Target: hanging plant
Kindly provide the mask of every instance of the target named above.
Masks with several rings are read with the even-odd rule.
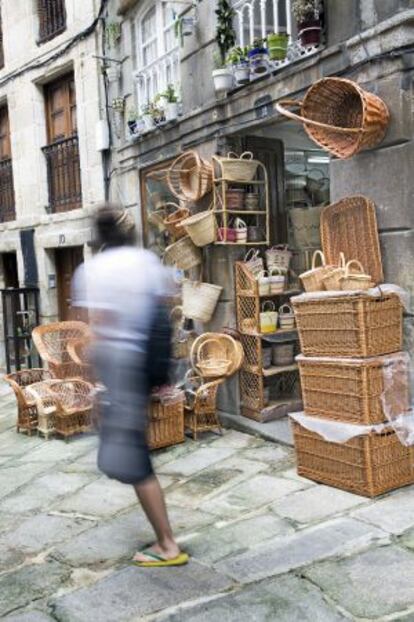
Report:
[[[121,24],[118,22],[109,22],[105,28],[105,33],[108,43],[108,48],[114,48],[119,41],[121,37]]]
[[[235,14],[234,10],[228,0],[218,0],[216,12],[217,20],[216,39],[223,65],[225,64],[227,55],[230,49],[235,46],[236,38],[235,31],[233,25],[233,21]]]
[[[122,114],[124,112],[125,108],[125,101],[124,97],[117,97],[112,100],[112,106],[111,104],[112,109],[118,113]]]

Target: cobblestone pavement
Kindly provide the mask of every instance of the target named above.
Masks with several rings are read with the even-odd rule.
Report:
[[[17,435],[14,429],[15,407],[13,396],[2,389],[0,400],[0,618],[15,622],[80,621],[100,622],[150,620],[158,622],[226,622],[230,621],[333,622],[348,620],[383,620],[414,621],[414,486],[373,501],[302,480],[295,475],[293,453],[291,449],[234,431],[227,431],[223,437],[208,435],[196,443],[190,440],[174,449],[157,453],[154,459],[166,494],[174,528],[183,547],[193,556],[189,566],[178,569],[139,570],[128,563],[136,549],[152,541],[152,533],[129,488],[103,478],[95,467],[96,437],[90,436],[66,442]]]

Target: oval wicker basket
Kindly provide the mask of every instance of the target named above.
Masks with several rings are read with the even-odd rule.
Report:
[[[253,159],[253,154],[250,152],[244,152],[239,156],[231,151],[226,157],[216,157],[215,159],[220,163],[222,172],[222,178],[227,181],[238,181],[245,182],[252,181],[256,174],[258,166],[258,161]]]
[[[184,280],[182,288],[183,308],[183,313],[185,317],[205,323],[209,322],[212,318],[217,304],[223,288],[219,286],[208,283]]]
[[[325,256],[321,251],[315,251],[312,260],[312,268],[304,273],[300,275],[305,291],[308,292],[320,291],[325,289],[323,281],[325,277],[329,275],[332,270],[337,268],[334,266],[330,266],[326,265]],[[320,267],[316,267],[316,261],[317,257],[320,257],[322,264]]]
[[[182,270],[188,270],[201,264],[202,262],[202,255],[200,249],[194,245],[191,239],[188,236],[181,239],[167,247],[164,254],[164,262],[168,265],[175,266]]]
[[[182,221],[190,216],[190,210],[185,207],[181,207],[174,203],[170,202],[165,204],[165,211],[168,215],[164,219],[164,225],[169,234],[175,238],[175,239],[179,239],[185,236],[186,234],[185,230],[182,225]],[[172,213],[168,214],[168,210],[172,209],[174,210]]]
[[[340,280],[340,289],[345,291],[366,290],[371,288],[375,285],[370,275],[365,274],[364,269],[361,263],[357,260],[350,260],[346,265],[344,276]],[[359,272],[352,271],[351,273],[350,269],[353,264],[358,268]]]
[[[356,83],[351,80],[333,77],[317,81],[307,92],[303,101],[287,100],[281,100],[276,106],[278,111],[289,118],[303,123],[306,131],[310,138],[320,146],[339,158],[344,159],[352,157],[363,149],[372,148],[380,143],[384,137],[389,123],[390,117],[386,104],[377,96],[364,90]],[[297,114],[290,111],[288,107],[300,107],[301,113]]]
[[[197,201],[212,190],[212,179],[213,175],[212,166],[204,160],[194,151],[187,151],[178,157],[167,171],[167,181],[169,188],[173,195],[182,200],[189,201]]]
[[[215,339],[208,339],[202,343],[198,350],[198,359],[197,366],[204,377],[215,378],[223,376],[226,376],[231,365],[231,361],[227,357],[225,348],[221,345],[219,340]],[[209,349],[205,350],[207,345],[209,345]]]
[[[181,224],[190,237],[194,244],[199,247],[203,247],[216,241],[217,237],[217,222],[214,214],[211,210],[207,210],[190,216],[181,222]]]
[[[190,355],[190,360],[192,367],[196,373],[200,373],[198,366],[198,350],[204,342],[211,339],[218,340],[225,350],[226,352],[226,358],[232,362],[225,376],[229,377],[239,371],[244,361],[244,351],[241,343],[228,334],[212,333],[203,333],[193,342]]]
[[[340,258],[338,266],[330,271],[322,280],[324,288],[329,291],[337,291],[341,290],[341,279],[345,276],[346,268],[346,262],[344,253],[340,253]]]

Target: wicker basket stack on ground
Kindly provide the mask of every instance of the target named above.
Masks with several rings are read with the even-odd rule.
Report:
[[[185,399],[184,392],[174,389],[168,389],[157,393],[153,393],[151,397],[149,418],[147,432],[147,438],[148,444],[151,450],[168,447],[185,441],[184,430],[184,403]]]

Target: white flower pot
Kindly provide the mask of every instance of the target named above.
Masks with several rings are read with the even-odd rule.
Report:
[[[168,104],[168,99],[165,97],[163,96],[159,98],[158,103],[158,107],[162,110],[166,110],[166,108]]]
[[[153,117],[150,115],[143,115],[143,118],[144,126],[146,130],[150,130],[154,128],[155,124],[154,123]]]
[[[111,65],[105,69],[105,73],[109,82],[111,83],[116,82],[119,80],[120,76],[120,68],[119,66],[114,64],[115,65]]]
[[[228,68],[214,70],[212,74],[214,82],[214,85],[216,92],[223,92],[231,90],[233,87],[233,75],[232,71]]]
[[[165,108],[165,113],[166,121],[172,121],[178,118],[178,103],[176,102],[168,102]]]
[[[235,66],[234,73],[237,84],[241,85],[246,84],[250,82],[250,68],[248,64],[246,63],[247,64],[242,64]]]

